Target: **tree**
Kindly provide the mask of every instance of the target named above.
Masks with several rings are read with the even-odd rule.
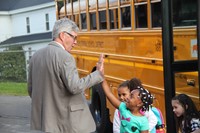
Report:
[[[21,46],[14,46],[10,47],[6,50],[2,52],[0,52],[0,81],[10,81],[21,82],[26,81],[26,71],[25,60],[25,56],[23,50]]]

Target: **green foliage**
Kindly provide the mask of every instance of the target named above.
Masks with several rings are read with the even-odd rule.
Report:
[[[0,95],[9,95],[22,96],[26,96],[28,95],[27,88],[27,83],[23,83],[7,82],[0,82]]]
[[[11,47],[7,50],[3,51],[5,52],[0,53],[0,81],[10,81],[21,82],[26,81],[26,71],[25,60],[25,56],[21,46],[14,46],[16,47]]]
[[[64,5],[63,1],[59,1],[57,4],[58,8],[59,12],[60,10]]]

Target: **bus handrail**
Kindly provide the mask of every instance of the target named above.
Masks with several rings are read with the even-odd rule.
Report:
[[[102,53],[106,56],[104,57],[108,57],[114,59],[119,59],[123,60],[122,59],[126,60],[128,59],[130,61],[135,61],[141,59],[139,60],[143,60],[147,62],[145,63],[152,63],[152,61],[159,62],[161,63],[163,60],[164,59],[155,58],[147,57],[133,56],[118,54]],[[93,52],[89,51],[77,50],[72,50],[72,53],[75,53],[87,55],[91,55],[95,56],[96,54],[97,58],[101,53],[102,52]],[[155,62],[154,64],[156,64]]]

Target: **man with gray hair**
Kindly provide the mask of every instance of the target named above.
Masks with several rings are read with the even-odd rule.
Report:
[[[77,33],[79,29],[75,23],[67,18],[64,18],[56,21],[53,29],[52,34],[53,41],[46,47],[37,51],[30,60],[28,82],[28,93],[32,99],[31,122],[31,129],[36,130],[40,130],[44,132],[53,133],[89,133],[95,131],[96,127],[85,98],[84,95],[84,90],[90,87],[103,81],[104,75],[104,62],[103,55],[100,56],[99,61],[96,66],[97,70],[83,78],[79,78],[78,72],[76,66],[75,61],[73,57],[70,53],[72,49],[77,43]]]

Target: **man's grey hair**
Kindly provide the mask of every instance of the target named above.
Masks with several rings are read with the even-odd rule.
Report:
[[[67,18],[63,18],[61,19],[56,21],[53,28],[52,35],[52,39],[55,40],[55,38],[58,38],[59,34],[64,31],[69,32],[67,33],[71,33],[73,31],[77,33],[79,30],[78,26],[71,20]]]

